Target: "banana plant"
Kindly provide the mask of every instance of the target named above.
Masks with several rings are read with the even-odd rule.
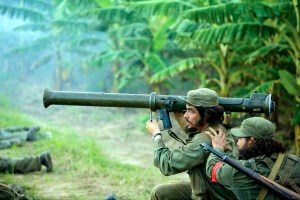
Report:
[[[89,66],[102,67],[105,65],[111,65],[112,84],[111,91],[114,92],[118,92],[136,76],[139,68],[136,67],[141,57],[142,57],[141,52],[149,47],[147,35],[148,29],[147,25],[141,20],[134,18],[132,13],[128,12],[122,4],[115,4],[107,2],[105,4],[99,1],[97,2],[103,6],[97,9],[92,9],[88,11],[90,17],[95,17],[98,22],[98,27],[102,27],[105,28],[107,39],[103,42],[107,48],[103,51],[97,51],[92,54],[87,59]]]
[[[174,23],[167,18],[157,20],[153,19],[149,19],[142,17],[137,17],[134,10],[128,10],[124,2],[120,1],[119,4],[90,11],[93,15],[97,16],[97,20],[102,25],[107,25],[107,31],[108,39],[106,42],[108,47],[108,51],[98,52],[91,56],[90,62],[95,66],[101,67],[110,63],[112,69],[113,81],[112,91],[117,92],[135,79],[140,78],[148,83],[150,78],[153,74],[166,68],[167,57],[170,53],[169,49],[165,47],[173,44],[168,38],[172,32],[166,30],[169,25]],[[164,84],[152,84],[152,88],[148,90],[154,90],[158,92],[165,92],[171,83],[165,80]]]
[[[251,39],[262,39],[270,36],[276,34],[276,29],[272,27],[258,22],[261,20],[272,15],[272,10],[269,6],[259,3],[230,3],[211,5],[206,6],[197,4],[193,1],[143,1],[141,2],[133,2],[128,7],[144,16],[150,15],[169,16],[176,16],[177,21],[174,25],[176,29],[178,43],[187,49],[191,47],[201,49],[209,49],[208,52],[200,57],[189,57],[169,66],[169,67],[154,75],[151,79],[152,83],[158,82],[175,75],[180,75],[191,69],[197,69],[203,72],[208,72],[212,70],[206,69],[208,64],[215,71],[208,77],[210,82],[217,85],[217,90],[224,96],[228,96],[230,90],[234,85],[242,73],[247,71],[241,69],[241,63],[233,61],[240,56],[235,52],[231,50],[234,42],[243,45],[242,40]],[[230,66],[236,62],[240,65],[234,66]],[[249,71],[255,67],[248,66]],[[214,48],[208,47],[213,46]]]
[[[288,52],[293,60],[295,65],[296,78],[289,72],[285,70],[280,70],[279,73],[281,82],[284,87],[288,92],[288,93],[294,97],[296,104],[292,124],[294,124],[295,138],[296,147],[297,155],[300,156],[300,9],[299,4],[300,6],[300,0],[293,0],[293,6],[294,6],[296,26],[294,26],[287,20],[285,20],[285,25],[288,31],[282,31],[281,33],[286,41],[288,45]]]
[[[191,69],[198,69],[208,74],[205,64],[209,64],[210,67],[214,69],[214,73],[210,73],[209,80],[217,84],[220,94],[225,95],[229,95],[230,90],[237,84],[246,88],[247,83],[241,79],[250,81],[254,81],[260,73],[276,75],[274,77],[270,76],[265,76],[266,80],[260,80],[260,85],[255,87],[256,89],[273,91],[275,86],[281,84],[298,101],[298,95],[291,88],[291,84],[299,91],[299,5],[299,0],[281,1],[275,4],[256,2],[250,3],[247,1],[217,3],[213,5],[198,5],[193,1],[145,1],[132,3],[131,7],[137,11],[139,10],[142,16],[148,15],[177,16],[177,21],[175,25],[179,27],[177,33],[177,39],[178,43],[187,48],[194,47],[208,50],[207,54],[202,57],[191,57],[169,66],[169,68],[155,74],[152,78],[152,82],[158,82],[171,76],[180,75]],[[260,60],[262,51],[265,56],[278,51],[287,51],[293,60],[296,67],[296,79],[289,76],[287,71],[279,71],[279,69],[267,62],[260,62],[261,67],[253,66],[254,61]],[[297,104],[293,122],[299,124],[299,104]],[[240,46],[249,47],[244,52],[239,53],[238,49]],[[176,9],[172,8],[171,2],[180,6]],[[239,63],[239,59],[248,61]],[[297,143],[300,137],[296,136]],[[275,72],[269,74],[268,70]],[[273,40],[271,43],[267,40]]]
[[[63,83],[70,79],[70,75],[73,69],[73,54],[78,53],[73,50],[80,45],[82,45],[82,43],[75,42],[83,31],[89,29],[89,22],[82,20],[83,21],[74,20],[74,15],[77,14],[75,8],[79,7],[73,3],[73,11],[71,4],[64,0],[60,1],[55,1],[55,5],[41,0],[23,0],[18,2],[8,4],[0,3],[0,10],[2,14],[14,18],[19,18],[25,20],[25,24],[20,26],[15,29],[17,31],[38,31],[42,33],[42,36],[31,42],[30,44],[12,49],[8,52],[13,53],[31,54],[29,53],[39,52],[39,55],[36,61],[31,66],[31,70],[45,65],[52,61],[55,65],[54,74],[53,76],[55,80],[55,88],[59,90],[63,88]],[[82,2],[80,5],[84,5]]]

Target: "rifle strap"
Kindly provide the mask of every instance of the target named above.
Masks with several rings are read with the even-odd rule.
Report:
[[[279,153],[276,161],[274,164],[274,165],[268,177],[268,179],[272,180],[273,181],[274,181],[279,170],[283,160],[285,156],[285,154],[281,153]],[[268,191],[265,187],[263,187],[260,192],[257,198],[256,199],[256,200],[260,200],[265,199],[266,195],[267,195]]]
[[[170,129],[169,128],[168,133],[170,136],[171,137],[179,142],[183,143],[185,146],[186,144],[187,143],[180,138]]]

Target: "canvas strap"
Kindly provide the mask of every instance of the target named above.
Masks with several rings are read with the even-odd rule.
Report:
[[[279,153],[277,158],[276,162],[275,162],[270,174],[269,173],[268,179],[270,179],[270,180],[274,181],[277,174],[279,170],[285,155],[286,154],[280,153]],[[261,200],[265,199],[266,194],[267,196],[268,190],[264,187],[263,187],[260,192],[257,198],[255,199],[257,200]]]
[[[169,129],[168,133],[170,136],[171,137],[181,143],[185,145],[186,145],[186,142],[184,141],[180,138],[170,129]]]

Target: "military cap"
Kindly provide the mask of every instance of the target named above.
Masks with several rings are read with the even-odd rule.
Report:
[[[272,122],[271,122],[268,120],[261,117],[252,117],[243,121],[240,128],[235,128],[231,129],[231,132],[234,136],[243,138],[244,137],[252,137],[258,139],[272,139],[274,133],[276,128],[275,127]]]
[[[180,97],[182,99],[189,104],[194,106],[209,107],[217,106],[218,104],[218,97],[219,95],[213,90],[206,88],[199,88],[201,89],[194,90],[190,90],[187,94],[187,99]]]

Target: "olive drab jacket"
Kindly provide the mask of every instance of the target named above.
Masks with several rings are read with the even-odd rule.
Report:
[[[206,161],[209,155],[209,152],[202,149],[200,145],[202,143],[206,143],[211,145],[211,138],[203,132],[209,128],[207,128],[201,132],[191,133],[188,136],[186,140],[186,144],[174,149],[170,149],[166,147],[163,140],[161,139],[154,141],[154,165],[159,168],[162,173],[163,174],[168,176],[186,171],[188,173],[193,194],[192,199],[198,200],[203,199],[220,199],[218,200],[227,199],[236,199],[235,195],[231,191],[226,189],[222,186],[211,182],[209,177],[206,174]],[[238,151],[232,136],[228,132],[226,139],[230,147],[230,148],[226,153],[235,157],[236,157]],[[209,127],[216,128],[226,129],[220,124],[214,125]]]
[[[262,195],[260,193],[263,187],[253,179],[245,175],[237,170],[233,168],[228,164],[222,163],[222,159],[221,159],[213,154],[210,154],[206,165],[207,169],[207,175],[211,177],[215,182],[220,184],[230,190],[234,192],[238,199],[244,199],[253,200],[257,199],[258,195]],[[290,188],[288,183],[293,182],[299,190],[300,182],[299,183],[300,178],[299,163],[288,158],[289,156],[287,153],[274,180],[279,183],[298,193],[297,189],[293,188],[293,183]],[[255,157],[248,160],[239,160],[240,164],[244,165],[245,167],[250,168],[263,176],[268,177],[275,163],[279,153],[274,153],[269,157],[264,155]],[[268,192],[263,199],[268,200],[273,200],[278,199],[272,192]],[[218,151],[222,153],[225,151],[217,148]],[[280,180],[284,178],[284,183],[282,184]],[[291,177],[294,180],[290,180]],[[293,167],[286,167],[291,166]]]

